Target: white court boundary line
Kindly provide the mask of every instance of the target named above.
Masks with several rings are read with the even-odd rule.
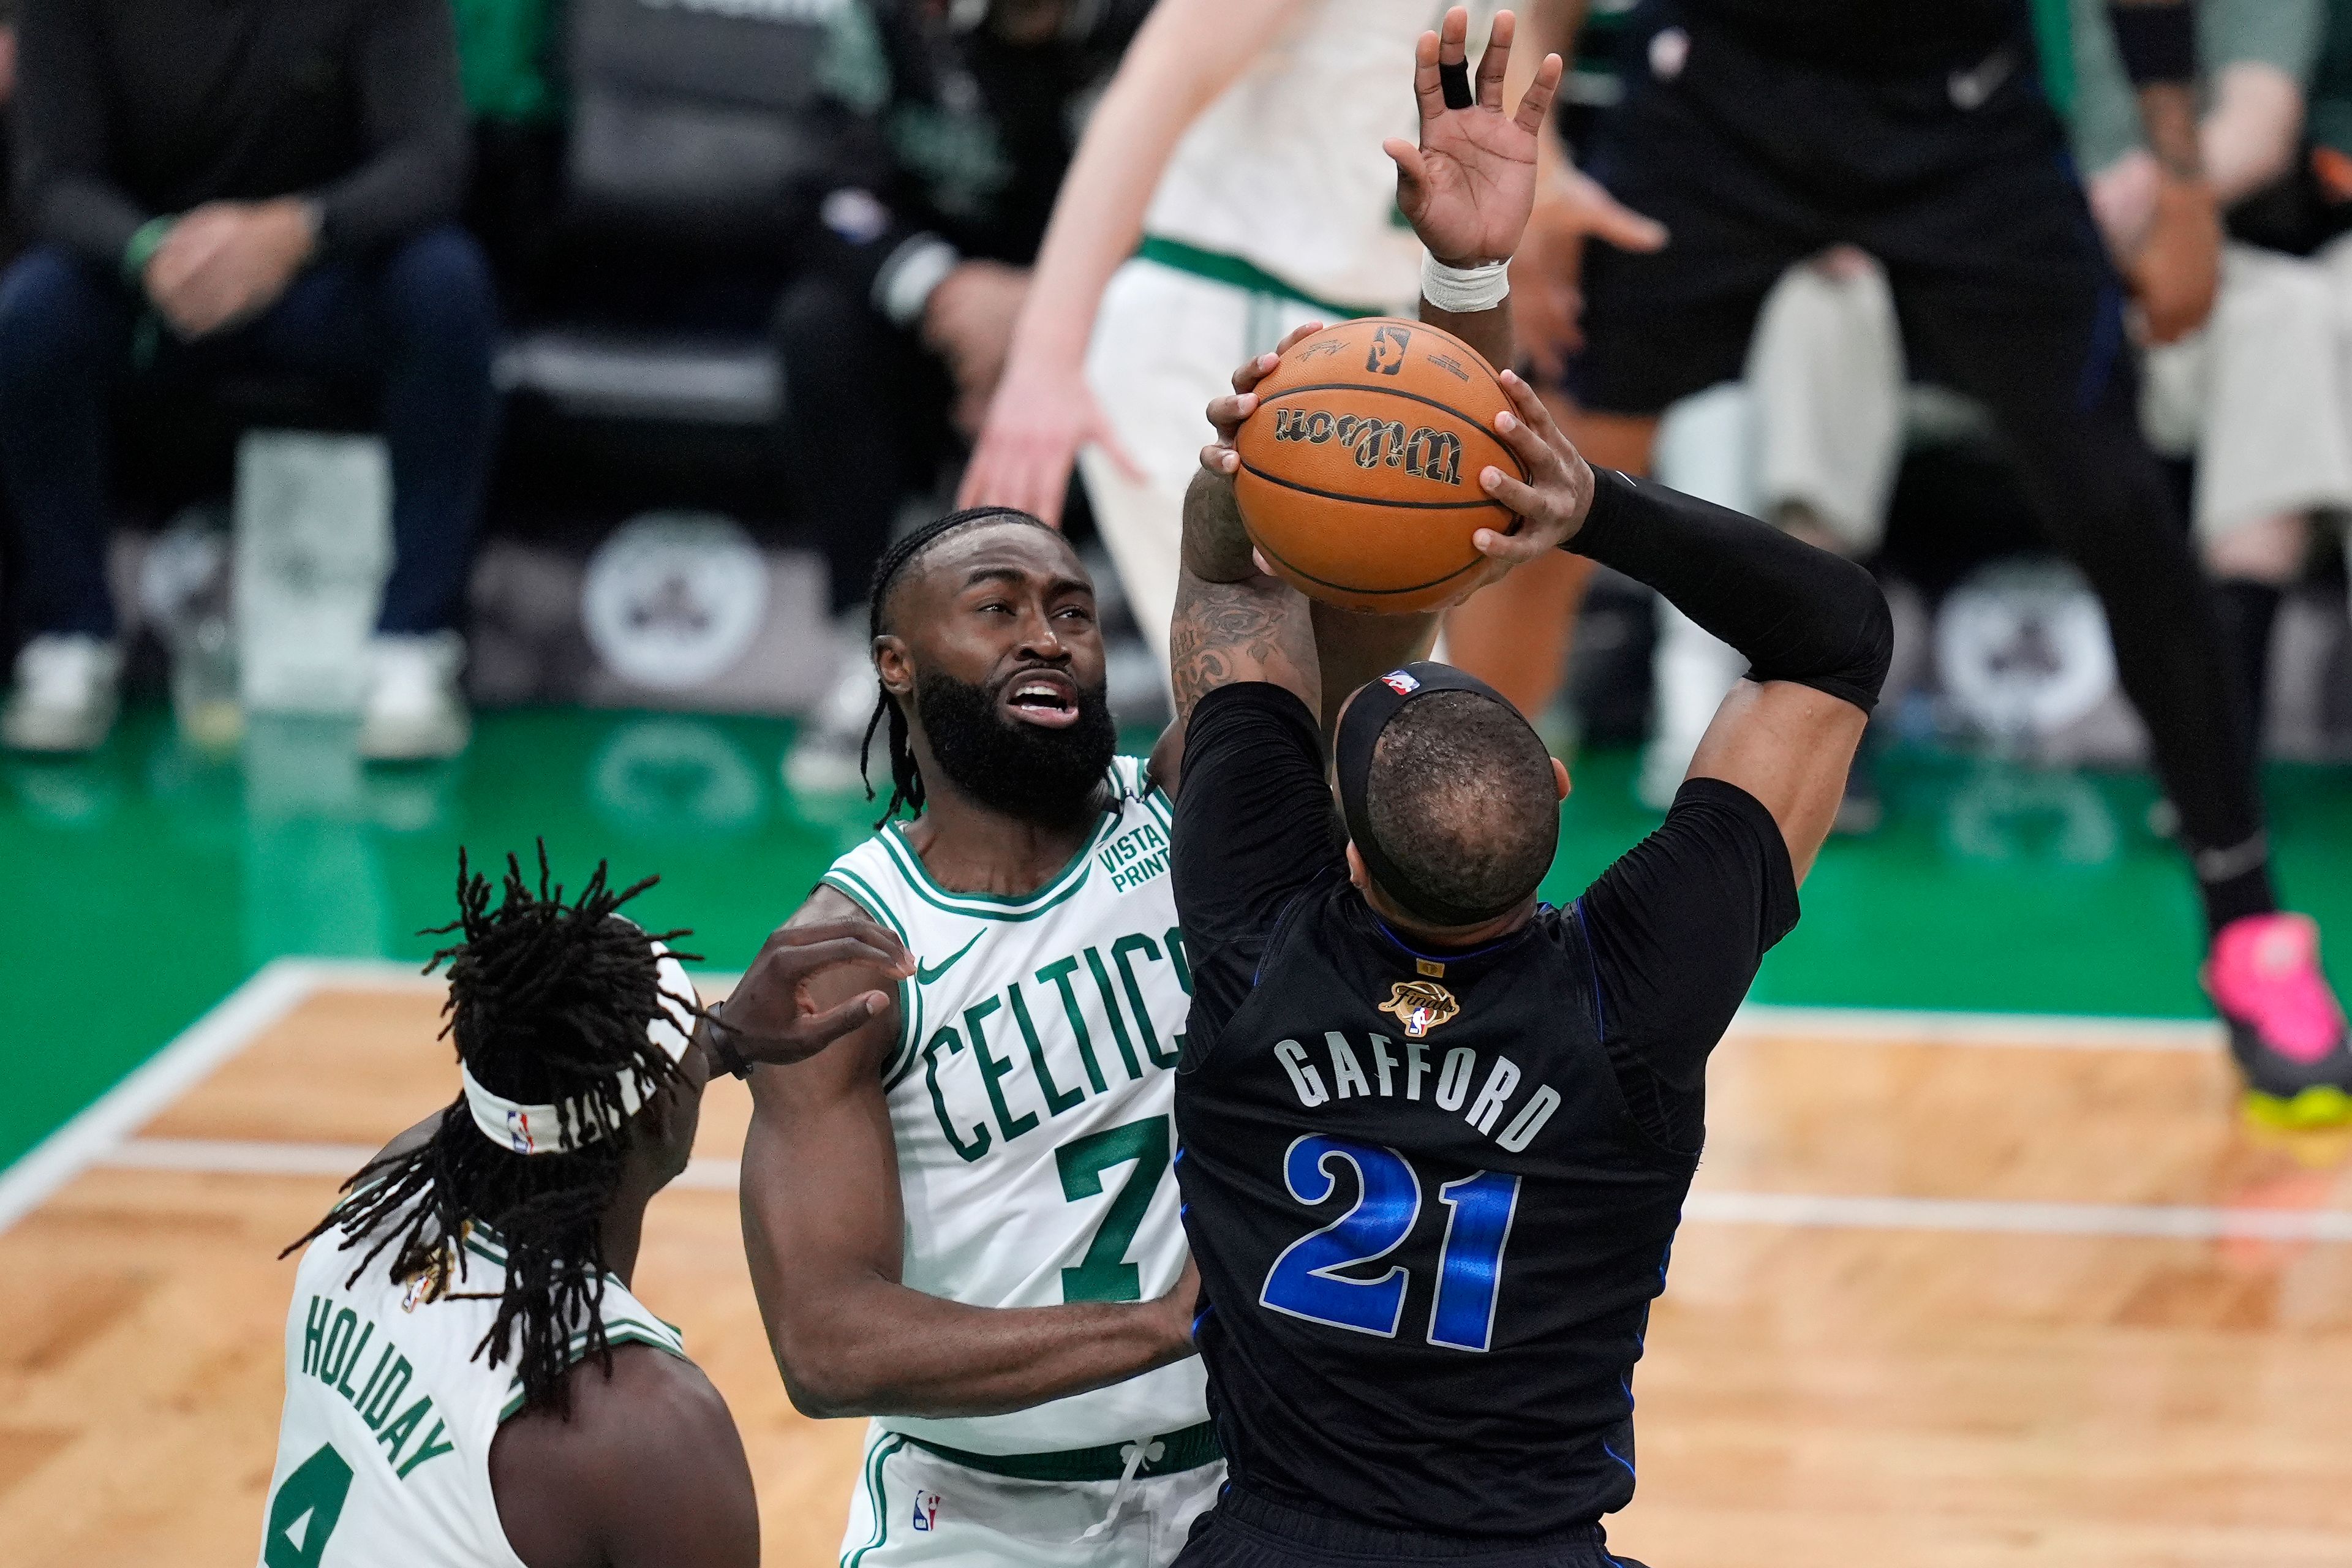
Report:
[[[194,1173],[344,1176],[374,1151],[334,1144],[135,1139],[138,1129],[322,988],[432,991],[444,984],[403,963],[280,958],[265,964],[167,1046],[0,1173],[0,1233],[4,1233],[86,1169],[98,1165]],[[2062,1235],[2352,1240],[2352,1214],[2210,1209],[2175,1205],[2119,1205],[1705,1192],[1693,1193],[1685,1214],[1691,1220],[1803,1226],[1962,1230]],[[1729,1030],[1732,1037],[1800,1036],[1851,1043],[2180,1052],[2218,1049],[2221,1033],[2215,1023],[2181,1019],[1750,1005],[1743,1006]],[[734,1162],[697,1159],[680,1181],[688,1188],[733,1188]],[[735,975],[697,972],[698,985],[713,994],[731,987]]]

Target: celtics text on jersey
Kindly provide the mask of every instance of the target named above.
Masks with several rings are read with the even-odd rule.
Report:
[[[956,892],[938,887],[896,823],[840,858],[823,879],[899,934],[919,966],[898,988],[899,1031],[881,1067],[900,1175],[906,1233],[901,1280],[911,1289],[969,1304],[996,1308],[1147,1300],[1173,1287],[1186,1258],[1173,1177],[1172,1081],[1192,984],[1166,868],[1171,809],[1136,759],[1118,758],[1108,778],[1116,796],[1086,847],[1047,884],[1019,899]],[[887,1416],[886,1426],[941,1446],[992,1456],[1047,1452],[1163,1436],[1206,1420],[1202,1372],[1191,1359],[1113,1385],[1008,1415],[950,1420]]]

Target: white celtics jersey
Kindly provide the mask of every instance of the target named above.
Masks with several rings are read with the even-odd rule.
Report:
[[[1143,793],[1141,762],[1119,757],[1111,765],[1118,806],[1062,872],[1024,899],[950,892],[934,883],[896,823],[841,858],[823,879],[898,933],[919,964],[899,988],[900,1035],[883,1066],[906,1215],[902,1281],[932,1296],[990,1308],[1147,1300],[1173,1287],[1186,1256],[1173,1172],[1172,1077],[1192,985],[1169,880],[1170,803],[1163,792]],[[951,1447],[1002,1456],[1089,1447],[1178,1431],[1206,1420],[1203,1372],[1190,1359],[1127,1382],[1009,1415],[952,1421],[886,1415],[885,1426]]]
[[[388,1254],[371,1264],[354,1287],[345,1285],[362,1253],[340,1248],[341,1232],[331,1230],[309,1245],[299,1265],[286,1336],[286,1395],[258,1562],[268,1568],[523,1568],[503,1533],[489,1478],[489,1447],[501,1422],[522,1407],[522,1393],[510,1358],[495,1368],[473,1355],[496,1314],[506,1261],[495,1237],[477,1230],[465,1241],[465,1272],[402,1282],[388,1278]],[[677,1332],[656,1318],[616,1279],[607,1280],[601,1311],[612,1344],[643,1343],[682,1356]],[[572,1341],[575,1358],[586,1350],[585,1331]]]
[[[1403,311],[1418,297],[1421,247],[1395,206],[1395,167],[1381,149],[1388,137],[1417,138],[1418,115],[1412,90],[1415,40],[1442,19],[1444,0],[1301,0],[1292,16],[1236,81],[1205,109],[1176,147],[1146,213],[1145,233],[1244,259],[1315,298],[1349,306]],[[1499,0],[1472,0],[1471,55],[1474,63]]]

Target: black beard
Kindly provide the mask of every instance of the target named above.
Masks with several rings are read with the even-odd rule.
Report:
[[[915,691],[917,712],[937,765],[960,790],[985,807],[1017,819],[1063,826],[1081,820],[1097,806],[1099,787],[1117,750],[1117,731],[1103,687],[1077,690],[1078,721],[1065,729],[1049,729],[1005,718],[998,705],[999,686],[971,685],[936,672],[919,675]]]

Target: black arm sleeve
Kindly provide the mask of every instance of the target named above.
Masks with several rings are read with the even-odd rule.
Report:
[[[16,187],[32,233],[95,261],[112,274],[120,271],[131,235],[151,216],[107,174],[110,143],[96,6],[76,0],[28,0],[18,26]]]
[[[1323,874],[1344,864],[1346,840],[1326,780],[1322,739],[1316,717],[1297,696],[1268,682],[1246,681],[1215,689],[1195,704],[1186,731],[1181,784],[1174,810],[1170,868],[1193,980],[1195,1019],[1219,1029],[1248,996],[1270,931],[1291,899]]]
[[[320,203],[322,249],[342,253],[363,251],[413,235],[457,216],[470,160],[465,111],[459,83],[452,11],[446,0],[382,0],[368,9],[356,65],[364,162],[314,195]]]
[[[1765,952],[1793,927],[1800,914],[1796,884],[1784,837],[1768,810],[1748,793],[1723,781],[1701,778],[1684,783],[1664,824],[1610,867],[1562,919],[1559,940],[1589,943],[1602,1036],[1635,1116],[1651,1134],[1673,1149],[1696,1149],[1702,1129],[1705,1064],[1747,994]]]
[[[1756,520],[1662,486],[1595,468],[1596,492],[1588,517],[1566,547],[1654,587],[1692,620],[1749,658],[1751,679],[1804,684],[1870,711],[1874,706],[1892,656],[1892,621],[1875,582],[1860,566],[1797,541]]]

